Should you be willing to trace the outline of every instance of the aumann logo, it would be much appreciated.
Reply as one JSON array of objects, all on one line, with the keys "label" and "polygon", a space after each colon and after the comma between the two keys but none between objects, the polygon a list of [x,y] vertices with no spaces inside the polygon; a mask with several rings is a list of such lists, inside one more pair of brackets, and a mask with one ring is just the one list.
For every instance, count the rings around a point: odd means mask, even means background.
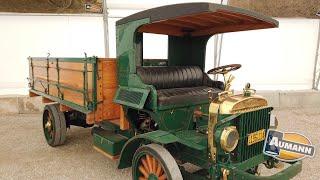
[{"label": "aumann logo", "polygon": [[268,130],[267,135],[265,142],[263,153],[267,155],[271,156],[282,161],[285,161],[290,162],[300,160],[308,156],[313,157],[315,153],[315,149],[311,142],[308,138],[303,135],[297,133],[287,132],[286,133],[274,130]]}]

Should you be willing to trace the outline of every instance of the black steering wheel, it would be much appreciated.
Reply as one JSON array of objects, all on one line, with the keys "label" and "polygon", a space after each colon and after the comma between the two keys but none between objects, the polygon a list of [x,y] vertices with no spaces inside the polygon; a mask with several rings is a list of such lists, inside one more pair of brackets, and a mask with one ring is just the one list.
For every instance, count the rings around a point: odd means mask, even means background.
[{"label": "black steering wheel", "polygon": [[234,71],[240,68],[241,68],[241,64],[230,64],[228,65],[220,66],[212,69],[207,72],[207,74],[225,74],[231,71]]}]

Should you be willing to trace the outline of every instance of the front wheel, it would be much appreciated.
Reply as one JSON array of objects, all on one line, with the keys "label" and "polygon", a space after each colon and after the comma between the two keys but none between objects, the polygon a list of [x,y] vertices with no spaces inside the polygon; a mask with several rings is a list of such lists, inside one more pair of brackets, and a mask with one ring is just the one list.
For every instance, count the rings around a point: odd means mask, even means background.
[{"label": "front wheel", "polygon": [[66,122],[64,114],[60,111],[59,104],[51,104],[45,106],[43,114],[43,129],[46,140],[49,145],[53,147],[56,146],[64,144],[66,137]]},{"label": "front wheel", "polygon": [[135,153],[133,159],[132,172],[132,176],[133,180],[151,180],[149,179],[156,180],[183,180],[182,175],[178,166],[175,160],[167,150],[163,147],[157,144],[151,144],[145,145],[140,147]]}]

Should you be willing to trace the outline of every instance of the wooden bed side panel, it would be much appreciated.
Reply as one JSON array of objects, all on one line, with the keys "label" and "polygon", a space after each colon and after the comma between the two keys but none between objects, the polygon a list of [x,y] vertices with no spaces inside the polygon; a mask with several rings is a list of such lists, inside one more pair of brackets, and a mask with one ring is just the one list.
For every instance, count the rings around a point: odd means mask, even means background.
[{"label": "wooden bed side panel", "polygon": [[103,81],[103,88],[112,89],[114,89],[118,87],[117,76],[117,67],[116,60],[114,59],[101,59],[102,63]]},{"label": "wooden bed side panel", "polygon": [[[34,89],[36,90],[55,97],[58,97],[59,95],[57,86],[53,85],[54,83],[58,83],[63,86],[67,87],[69,88],[65,88],[60,88],[60,92],[63,94],[64,100],[66,100],[81,106],[85,106],[84,101],[84,97],[81,92],[73,91],[69,89],[70,88],[80,91],[84,89],[84,64],[75,62],[63,62],[59,61],[57,66],[57,62],[49,62],[45,61],[33,61],[33,78],[30,72],[30,76],[34,81]],[[92,92],[96,90],[93,89],[93,71],[92,73],[93,68],[92,64],[87,64],[88,74],[87,72],[88,84],[88,98],[91,102],[92,98]],[[47,82],[51,83],[49,86]],[[47,66],[49,67],[47,72]],[[59,70],[59,76],[58,73],[58,68]]]},{"label": "wooden bed side panel", "polygon": [[98,61],[98,68],[99,70],[97,84],[97,98],[99,103],[95,112],[89,114],[87,121],[92,121],[92,120],[97,123],[98,122],[105,120],[110,120],[119,119],[120,117],[120,106],[117,104],[113,103],[113,99],[115,95],[118,86],[117,79],[117,67],[115,59],[103,58],[99,58]]},{"label": "wooden bed side panel", "polygon": [[94,124],[95,122],[99,122],[103,120],[103,115],[102,117],[103,111],[103,102],[104,100],[102,94],[103,91],[102,90],[103,73],[102,71],[102,63],[99,59],[98,61],[98,65],[97,82],[97,87],[96,91],[97,95],[97,102],[99,102],[97,105],[96,109],[94,112],[87,114],[86,121],[89,124]]},{"label": "wooden bed side panel", "polygon": [[[50,95],[54,97],[60,98],[59,94],[63,94],[63,99],[65,100],[81,106],[85,106],[84,101],[84,95],[80,91],[84,89],[84,63],[77,62],[61,61],[57,62],[52,60],[48,62],[45,59],[41,61],[37,60],[32,61],[33,65],[33,74],[30,72],[30,77],[34,79],[34,90]],[[96,89],[94,89],[93,78],[94,77],[93,70],[94,69],[93,64],[88,63],[87,66],[88,74],[87,72],[88,83],[87,81],[88,89],[88,100],[91,101],[93,92],[95,92],[97,96],[97,103],[96,110],[87,114],[87,123],[91,124],[99,122],[103,120],[111,120],[120,119],[120,105],[113,103],[113,99],[118,88],[117,75],[117,65],[115,59],[103,58],[98,58],[97,63],[97,68]],[[65,103],[61,109],[67,110],[70,109]],[[58,88],[55,84],[59,82],[62,87]]]},{"label": "wooden bed side panel", "polygon": [[102,74],[103,79],[102,83],[103,97],[103,112],[104,110],[103,117],[105,119],[119,119],[120,117],[120,105],[114,103],[113,100],[114,97],[118,86],[117,77],[117,69],[116,60],[114,59],[101,59],[102,63],[102,70],[103,76]]},{"label": "wooden bed side panel", "polygon": [[100,59],[102,62],[102,86],[103,106],[103,118],[106,119],[118,119],[120,116],[120,106],[117,104],[113,103],[113,99],[115,95],[118,86],[117,79],[117,69],[116,60],[114,59]]},{"label": "wooden bed side panel", "polygon": [[[77,89],[84,89],[84,85],[83,81],[84,79],[84,75],[82,71],[84,71],[84,64],[82,63],[64,62],[60,62],[59,61],[58,66],[60,70],[59,74],[59,82],[63,85]],[[57,63],[55,62],[50,62],[49,65],[49,80],[54,82],[58,82],[58,78]],[[93,69],[92,64],[87,64],[88,76],[87,75],[88,81],[88,90],[92,90],[93,86],[93,82],[92,80],[93,76],[92,69]]]}]

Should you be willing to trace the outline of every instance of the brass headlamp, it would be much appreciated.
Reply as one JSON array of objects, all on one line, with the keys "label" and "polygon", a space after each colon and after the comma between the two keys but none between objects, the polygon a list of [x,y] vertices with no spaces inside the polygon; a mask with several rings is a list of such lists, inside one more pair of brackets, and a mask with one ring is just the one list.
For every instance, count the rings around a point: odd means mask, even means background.
[{"label": "brass headlamp", "polygon": [[220,142],[222,149],[226,151],[226,152],[230,152],[234,150],[237,147],[239,139],[239,134],[235,126],[228,126],[230,127],[225,127],[221,134],[220,138]]}]

